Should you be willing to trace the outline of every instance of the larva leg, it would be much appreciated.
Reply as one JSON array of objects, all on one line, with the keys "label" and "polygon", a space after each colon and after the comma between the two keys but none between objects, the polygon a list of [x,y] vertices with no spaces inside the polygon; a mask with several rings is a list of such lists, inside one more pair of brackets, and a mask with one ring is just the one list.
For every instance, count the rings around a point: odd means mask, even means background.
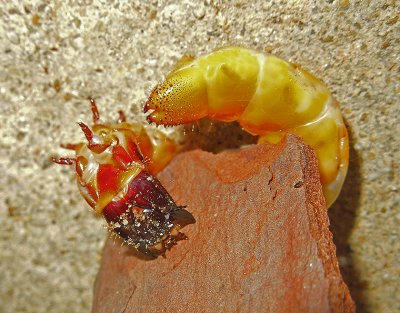
[{"label": "larva leg", "polygon": [[348,137],[338,105],[328,89],[320,80],[298,66],[273,56],[263,54],[247,49],[235,47],[226,47],[177,66],[166,78],[167,79],[154,89],[145,105],[145,112],[149,112],[148,120],[157,124],[172,125],[196,121],[204,116],[221,121],[238,121],[243,128],[251,134],[260,136],[260,142],[276,142],[286,133],[293,133],[302,137],[306,143],[313,147],[318,157],[322,183],[328,206],[335,200],[340,191],[347,171],[348,159]]},{"label": "larva leg", "polygon": [[68,150],[73,150],[75,151],[77,149],[78,145],[76,144],[61,144],[60,147]]},{"label": "larva leg", "polygon": [[90,98],[91,109],[92,113],[93,121],[94,124],[97,124],[100,118],[100,116],[97,105],[94,99],[92,98]]},{"label": "larva leg", "polygon": [[76,159],[75,158],[61,157],[52,157],[51,160],[53,162],[62,165],[74,165],[76,161]]},{"label": "larva leg", "polygon": [[126,122],[126,117],[125,113],[121,110],[119,110],[118,113],[119,116],[117,120],[117,123],[120,124],[124,122]]}]

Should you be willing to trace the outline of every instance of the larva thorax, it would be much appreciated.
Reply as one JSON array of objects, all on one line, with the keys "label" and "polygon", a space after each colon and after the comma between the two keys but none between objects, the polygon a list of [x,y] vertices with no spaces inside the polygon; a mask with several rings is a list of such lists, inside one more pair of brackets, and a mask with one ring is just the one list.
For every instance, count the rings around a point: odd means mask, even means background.
[{"label": "larva thorax", "polygon": [[[125,123],[121,124],[110,125],[94,124],[91,129],[81,122],[81,126],[88,140],[88,144],[80,143],[76,149],[76,169],[78,181],[78,185],[83,196],[88,203],[95,209],[97,213],[102,213],[106,205],[134,178],[144,169],[143,158],[139,143],[137,141],[137,133],[140,133],[140,128],[131,128],[134,126]],[[142,149],[148,153],[151,147],[142,144]]]},{"label": "larva thorax", "polygon": [[194,59],[185,59],[169,74],[163,82],[154,89],[145,105],[145,111],[151,111],[147,119],[158,124],[173,125],[191,122],[206,117],[222,121],[237,121],[246,131],[259,136],[259,142],[275,142],[288,132],[297,134],[313,147],[319,160],[321,179],[328,206],[335,200],[342,186],[347,169],[348,157],[348,136],[338,106],[325,84],[298,66],[271,55],[265,55],[245,48],[227,47]]}]

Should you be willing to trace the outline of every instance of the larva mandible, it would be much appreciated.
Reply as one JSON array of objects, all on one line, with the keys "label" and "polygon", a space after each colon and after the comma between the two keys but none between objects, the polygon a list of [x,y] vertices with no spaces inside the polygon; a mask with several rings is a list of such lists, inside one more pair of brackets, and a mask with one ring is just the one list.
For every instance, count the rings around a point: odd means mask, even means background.
[{"label": "larva mandible", "polygon": [[162,83],[155,87],[145,105],[144,110],[149,113],[148,120],[157,124],[174,125],[192,122],[205,117],[221,121],[238,121],[244,130],[259,136],[259,143],[268,142],[277,143],[285,133],[293,133],[298,135],[315,150],[319,161],[320,177],[328,208],[335,200],[341,189],[347,172],[348,162],[348,136],[338,104],[324,83],[297,65],[283,60],[271,55],[266,55],[249,49],[237,47],[226,47],[197,58],[184,58]]},{"label": "larva mandible", "polygon": [[90,129],[85,123],[79,123],[88,143],[68,144],[62,147],[73,150],[77,155],[73,158],[62,157],[52,158],[53,162],[64,165],[75,165],[78,187],[82,196],[96,212],[103,215],[111,229],[127,243],[131,245],[144,254],[155,257],[162,254],[178,241],[186,237],[179,230],[187,225],[195,222],[193,216],[181,206],[178,206],[154,175],[165,166],[176,153],[177,147],[175,142],[165,136],[162,132],[155,130],[145,130],[143,126],[126,122],[124,114],[120,112],[119,120],[113,124],[100,124],[99,115],[95,101],[90,99],[93,116],[93,124]]}]

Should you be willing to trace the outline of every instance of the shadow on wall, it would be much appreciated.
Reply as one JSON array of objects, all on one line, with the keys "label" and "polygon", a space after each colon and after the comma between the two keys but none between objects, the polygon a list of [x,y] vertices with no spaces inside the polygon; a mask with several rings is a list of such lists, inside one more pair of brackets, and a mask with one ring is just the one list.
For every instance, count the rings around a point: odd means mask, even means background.
[{"label": "shadow on wall", "polygon": [[360,174],[361,160],[353,146],[353,135],[352,131],[346,123],[349,133],[350,141],[350,150],[349,169],[340,196],[329,210],[328,213],[330,221],[330,227],[333,234],[333,239],[337,249],[337,255],[339,262],[341,272],[344,280],[348,286],[352,297],[356,304],[357,312],[366,312],[366,298],[364,294],[365,283],[359,275],[351,247],[349,243],[349,239],[354,226],[355,221],[360,202],[361,176]]},{"label": "shadow on wall", "polygon": [[258,136],[254,136],[243,130],[239,123],[235,122],[231,122],[229,123],[211,120],[205,118],[191,124],[184,125],[184,150],[200,149],[204,151],[215,153],[230,149],[236,149],[245,145],[256,144],[257,142]]}]

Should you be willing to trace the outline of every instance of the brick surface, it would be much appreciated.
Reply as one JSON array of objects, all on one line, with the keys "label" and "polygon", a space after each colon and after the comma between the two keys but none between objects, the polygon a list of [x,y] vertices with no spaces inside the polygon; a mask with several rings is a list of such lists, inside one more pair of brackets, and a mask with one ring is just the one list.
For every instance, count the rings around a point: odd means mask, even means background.
[{"label": "brick surface", "polygon": [[353,302],[340,274],[321,187],[314,153],[295,136],[289,136],[278,145],[255,145],[232,151],[227,151],[216,155],[198,150],[180,154],[158,177],[179,205],[187,205],[187,209],[195,216],[197,223],[182,229],[189,239],[178,243],[166,255],[155,260],[145,260],[135,253],[132,248],[122,244],[116,239],[110,239],[105,247],[101,268],[96,281],[93,311],[97,313],[126,312],[349,312],[355,311]]}]

